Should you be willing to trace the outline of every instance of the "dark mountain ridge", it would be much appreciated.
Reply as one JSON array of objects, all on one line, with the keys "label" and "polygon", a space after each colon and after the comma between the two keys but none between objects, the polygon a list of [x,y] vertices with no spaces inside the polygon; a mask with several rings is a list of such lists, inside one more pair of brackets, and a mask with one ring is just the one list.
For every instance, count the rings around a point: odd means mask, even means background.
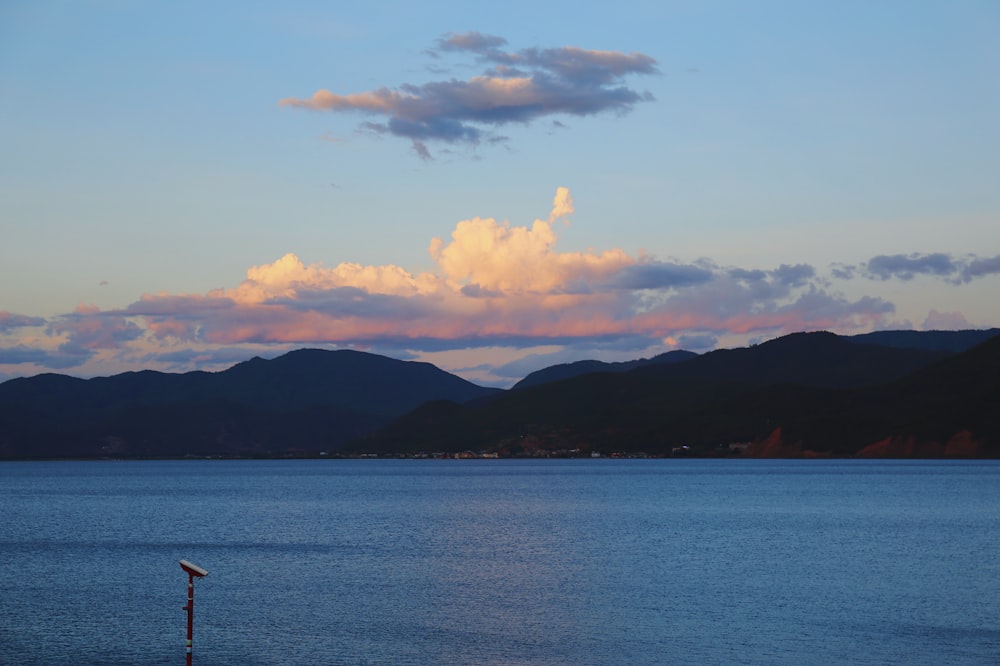
[{"label": "dark mountain ridge", "polygon": [[[557,378],[505,392],[477,386],[426,363],[411,363],[356,351],[299,350],[271,360],[255,358],[218,373],[196,372],[177,374],[143,371],[86,380],[52,374],[0,383],[0,458],[241,456],[301,456],[342,449],[388,452],[489,450],[513,456],[569,450],[641,452],[668,456],[678,446],[702,456],[728,452],[733,442],[749,443],[749,455],[1000,456],[1000,337],[993,336],[975,348],[958,354],[950,350],[973,342],[976,335],[939,336],[890,331],[889,346],[822,332],[795,334],[750,347],[702,354],[673,353],[625,364],[571,364],[535,373],[536,379]],[[601,371],[576,373],[588,367]]]},{"label": "dark mountain ridge", "polygon": [[[255,358],[218,373],[198,372],[175,374],[151,371],[131,372],[85,380],[54,374],[11,380],[0,384],[0,455],[7,457],[63,455],[84,456],[114,453],[121,455],[175,455],[179,453],[218,454],[263,453],[293,446],[312,449],[337,447],[430,400],[449,400],[461,403],[493,394],[500,390],[481,387],[426,363],[408,362],[351,350],[329,351],[302,348],[271,360]],[[307,437],[292,438],[291,433],[307,433]]]},{"label": "dark mountain ridge", "polygon": [[996,328],[991,329],[944,331],[937,330],[929,331],[897,330],[878,331],[869,333],[846,336],[849,341],[865,344],[873,344],[888,347],[935,350],[954,353],[966,351],[1000,334],[1000,329]]},{"label": "dark mountain ridge", "polygon": [[829,332],[793,333],[752,347],[718,350],[704,354],[681,364],[646,366],[633,370],[638,374],[658,374],[678,379],[682,378],[716,382],[735,381],[749,382],[756,385],[789,384],[834,388],[855,387],[888,382],[906,375],[948,356],[949,352],[921,349],[886,347],[864,344],[856,344],[845,338]]},{"label": "dark mountain ridge", "polygon": [[512,389],[521,389],[546,383],[557,381],[595,372],[625,372],[642,366],[651,365],[677,363],[697,357],[696,353],[683,350],[673,350],[648,359],[641,359],[623,362],[606,362],[595,360],[583,360],[570,363],[554,365],[531,373],[514,385]]},{"label": "dark mountain ridge", "polygon": [[[749,348],[715,351],[678,364],[645,366],[627,372],[590,374],[503,394],[486,405],[450,406],[427,404],[356,445],[367,450],[492,450],[513,455],[567,450],[637,452],[663,456],[684,445],[700,455],[716,454],[734,443],[752,443],[751,455],[855,455],[884,440],[926,443],[920,446],[897,450],[900,455],[972,455],[978,457],[1000,456],[1000,431],[996,422],[1000,407],[996,367],[1000,353],[1000,336],[959,355],[924,349],[891,348],[853,342],[829,333],[794,334]],[[965,436],[973,444],[949,452],[948,441]]]},{"label": "dark mountain ridge", "polygon": [[887,384],[846,391],[825,392],[803,387],[795,395],[779,396],[767,391],[758,396],[757,406],[767,411],[781,428],[758,440],[755,455],[800,455],[805,451],[823,451],[838,455],[858,455],[864,457],[1000,457],[1000,337],[994,337],[970,350],[943,359]]},{"label": "dark mountain ridge", "polygon": [[[894,348],[942,352],[942,356],[967,350],[999,334],[999,328],[984,330],[936,331],[920,331],[904,330],[884,331],[848,336],[836,336],[848,342]],[[513,389],[520,389],[554,381],[558,381],[596,372],[626,372],[644,366],[674,363],[690,360],[699,355],[692,352],[676,350],[645,359],[622,362],[604,362],[596,360],[583,360],[570,363],[554,365],[531,373],[514,385]],[[846,377],[851,373],[845,368],[842,374]],[[864,383],[864,379],[859,377],[857,381]],[[846,379],[849,383],[855,380]]]}]

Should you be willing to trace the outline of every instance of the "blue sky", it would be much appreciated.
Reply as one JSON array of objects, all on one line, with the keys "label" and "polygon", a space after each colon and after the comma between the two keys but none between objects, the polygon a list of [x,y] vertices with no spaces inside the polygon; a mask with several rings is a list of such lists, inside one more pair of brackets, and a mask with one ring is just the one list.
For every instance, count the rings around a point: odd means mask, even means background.
[{"label": "blue sky", "polygon": [[465,3],[279,3],[13,2],[0,7],[0,379],[52,371],[88,377],[144,367],[169,371],[220,369],[253,355],[272,356],[297,347],[352,348],[431,362],[478,382],[505,386],[537,367],[583,358],[628,359],[683,347],[699,352],[819,328],[850,334],[885,328],[980,328],[1000,325],[1000,123],[1000,5],[994,2],[721,2],[513,3],[486,7]]}]

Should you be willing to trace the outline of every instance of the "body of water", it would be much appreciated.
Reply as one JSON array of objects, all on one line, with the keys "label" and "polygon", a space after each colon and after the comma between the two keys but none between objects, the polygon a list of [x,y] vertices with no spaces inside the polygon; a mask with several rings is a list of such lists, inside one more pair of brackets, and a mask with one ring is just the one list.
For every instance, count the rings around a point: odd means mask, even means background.
[{"label": "body of water", "polygon": [[993,461],[762,461],[756,460],[332,461],[0,462],[0,664],[180,664],[184,658],[186,577],[176,562],[186,558],[210,571],[196,583],[195,664],[1000,664],[1000,463]]}]

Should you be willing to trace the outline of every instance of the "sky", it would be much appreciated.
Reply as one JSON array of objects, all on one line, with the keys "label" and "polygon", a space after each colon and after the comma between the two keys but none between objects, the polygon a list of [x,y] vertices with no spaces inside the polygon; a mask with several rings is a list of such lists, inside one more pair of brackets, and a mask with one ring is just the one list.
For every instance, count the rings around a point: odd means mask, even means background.
[{"label": "sky", "polygon": [[482,385],[507,387],[535,369],[581,359],[630,360],[681,348],[701,353],[816,329],[852,334],[889,329],[941,330],[1000,327],[1000,4],[993,0],[818,2],[783,1],[453,2],[186,2],[6,0],[0,3],[0,380],[51,372],[91,378],[132,370],[217,371],[254,356],[270,358],[301,347],[359,350],[431,363]]}]

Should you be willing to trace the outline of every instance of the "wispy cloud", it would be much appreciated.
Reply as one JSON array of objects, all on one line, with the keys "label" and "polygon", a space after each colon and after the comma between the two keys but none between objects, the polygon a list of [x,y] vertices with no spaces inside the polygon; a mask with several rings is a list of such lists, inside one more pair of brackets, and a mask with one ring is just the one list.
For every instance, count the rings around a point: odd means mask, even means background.
[{"label": "wispy cloud", "polygon": [[[364,122],[361,127],[369,131],[409,139],[420,158],[432,158],[426,142],[477,144],[500,138],[489,134],[495,129],[512,123],[525,124],[543,118],[562,115],[587,116],[604,113],[627,113],[638,103],[654,99],[650,93],[636,90],[625,84],[629,76],[658,74],[657,61],[645,54],[583,49],[571,46],[556,48],[528,48],[514,51],[504,50],[508,42],[502,37],[471,32],[444,35],[427,53],[439,60],[449,53],[471,56],[482,69],[480,74],[464,80],[454,78],[417,84],[404,83],[395,88],[384,87],[359,93],[339,94],[321,88],[308,98],[287,97],[278,103],[284,106],[331,112],[358,112],[385,120]],[[554,119],[554,126],[563,126]]]}]

